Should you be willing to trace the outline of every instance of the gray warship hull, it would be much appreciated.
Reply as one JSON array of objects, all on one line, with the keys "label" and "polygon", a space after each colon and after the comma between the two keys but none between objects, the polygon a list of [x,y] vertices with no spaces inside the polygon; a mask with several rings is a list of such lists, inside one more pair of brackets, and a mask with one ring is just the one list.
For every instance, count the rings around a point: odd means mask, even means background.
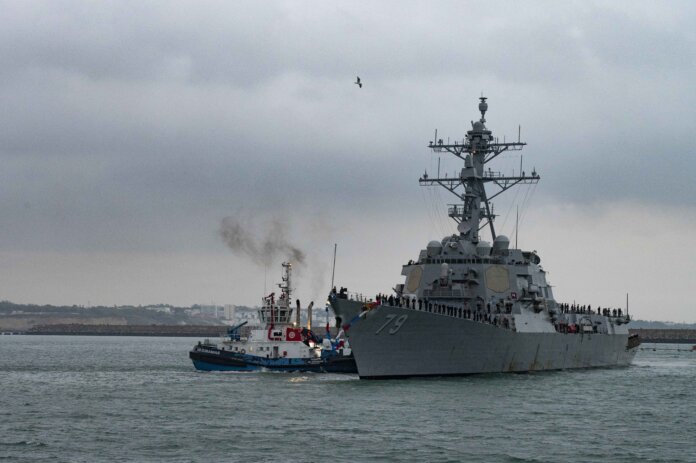
[{"label": "gray warship hull", "polygon": [[[454,173],[441,175],[431,176],[425,171],[419,179],[421,186],[440,186],[458,199],[447,207],[448,214],[457,224],[456,233],[428,243],[415,258],[402,265],[403,282],[393,287],[390,295],[376,294],[373,301],[342,287],[337,292],[334,286],[329,297],[337,317],[350,341],[360,378],[386,378],[416,376],[463,375],[479,373],[516,372],[622,366],[632,361],[641,340],[628,333],[628,300],[625,314],[623,309],[557,302],[537,251],[523,251],[505,235],[496,233],[494,223],[497,216],[492,200],[510,188],[520,185],[536,185],[540,178],[535,168],[527,175],[520,156],[519,172],[510,174],[494,171],[488,164],[502,154],[520,150],[526,145],[520,138],[515,142],[500,141],[486,126],[487,98],[480,96],[480,119],[472,122],[464,138],[455,137],[453,144],[436,136],[427,146],[437,155],[449,153],[463,163]],[[492,243],[483,240],[482,231],[489,230]],[[519,215],[514,233],[519,227]]]},{"label": "gray warship hull", "polygon": [[[538,322],[533,318],[517,318],[515,330],[469,319],[408,308],[379,305],[366,312],[352,324],[347,333],[355,356],[359,376],[364,379],[381,379],[422,376],[453,376],[486,373],[517,372],[624,366],[630,364],[637,350],[637,343],[630,343],[627,325],[614,325],[612,334],[586,333],[569,334],[554,332],[523,331],[536,330],[543,322],[540,315]],[[345,320],[353,318],[364,306],[363,302],[335,298],[332,303],[337,316]]]}]

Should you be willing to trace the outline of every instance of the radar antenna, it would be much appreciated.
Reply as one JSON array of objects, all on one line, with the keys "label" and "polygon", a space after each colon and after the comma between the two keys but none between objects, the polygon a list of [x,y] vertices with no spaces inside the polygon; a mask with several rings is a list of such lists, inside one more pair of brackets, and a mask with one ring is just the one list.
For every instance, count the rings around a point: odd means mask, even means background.
[{"label": "radar antenna", "polygon": [[[441,178],[439,172],[436,178],[429,178],[426,173],[418,181],[423,186],[440,185],[459,199],[461,203],[448,205],[448,214],[458,225],[458,230],[463,238],[475,243],[480,240],[480,230],[488,226],[493,241],[496,237],[494,222],[495,216],[491,201],[498,196],[512,187],[521,184],[537,184],[540,178],[535,170],[528,176],[521,169],[518,175],[507,175],[488,169],[484,171],[484,166],[504,152],[521,150],[527,144],[520,141],[522,127],[518,127],[518,141],[500,143],[485,126],[485,115],[488,109],[487,97],[481,96],[478,108],[481,113],[480,121],[472,122],[472,128],[467,133],[465,139],[460,142],[444,144],[442,138],[429,141],[429,148],[438,153],[447,152],[462,160],[464,165],[458,175]],[[488,193],[485,184],[491,184],[497,189]]]}]

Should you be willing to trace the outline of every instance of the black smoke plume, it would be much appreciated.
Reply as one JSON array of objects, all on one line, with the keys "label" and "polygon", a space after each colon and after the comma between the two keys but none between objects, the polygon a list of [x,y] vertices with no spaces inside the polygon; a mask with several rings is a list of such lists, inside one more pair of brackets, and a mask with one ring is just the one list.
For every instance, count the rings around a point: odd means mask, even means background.
[{"label": "black smoke plume", "polygon": [[234,217],[225,217],[222,221],[219,231],[220,236],[230,249],[237,254],[245,256],[261,266],[268,266],[274,263],[280,255],[295,265],[304,265],[306,260],[305,253],[289,242],[286,236],[288,226],[280,220],[273,220],[263,227],[263,231],[257,233],[251,225],[246,225]]}]

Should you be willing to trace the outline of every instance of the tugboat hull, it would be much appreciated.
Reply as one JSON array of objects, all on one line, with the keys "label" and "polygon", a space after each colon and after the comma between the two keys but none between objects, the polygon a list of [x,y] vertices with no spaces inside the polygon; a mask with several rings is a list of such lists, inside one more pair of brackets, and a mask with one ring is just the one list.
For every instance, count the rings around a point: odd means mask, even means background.
[{"label": "tugboat hull", "polygon": [[204,371],[234,371],[245,372],[263,370],[296,372],[337,373],[357,373],[357,368],[353,356],[345,356],[338,354],[328,355],[318,358],[309,359],[293,358],[269,358],[226,351],[210,346],[195,347],[189,355],[196,369]]}]

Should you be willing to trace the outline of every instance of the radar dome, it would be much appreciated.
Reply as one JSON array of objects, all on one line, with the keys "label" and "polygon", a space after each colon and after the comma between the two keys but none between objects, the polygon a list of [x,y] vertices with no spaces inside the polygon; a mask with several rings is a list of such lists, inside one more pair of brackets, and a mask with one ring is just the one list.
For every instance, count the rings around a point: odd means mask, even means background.
[{"label": "radar dome", "polygon": [[427,254],[431,257],[440,254],[442,249],[442,245],[439,241],[433,240],[428,243],[427,248]]},{"label": "radar dome", "polygon": [[481,131],[485,130],[485,128],[484,124],[480,121],[477,121],[473,123],[473,130],[476,131]]},{"label": "radar dome", "polygon": [[476,251],[477,255],[481,257],[485,257],[490,255],[491,249],[491,244],[485,241],[480,241],[477,246]]},{"label": "radar dome", "polygon": [[503,235],[499,235],[494,239],[493,250],[493,254],[498,254],[509,249],[509,240],[507,236]]}]

